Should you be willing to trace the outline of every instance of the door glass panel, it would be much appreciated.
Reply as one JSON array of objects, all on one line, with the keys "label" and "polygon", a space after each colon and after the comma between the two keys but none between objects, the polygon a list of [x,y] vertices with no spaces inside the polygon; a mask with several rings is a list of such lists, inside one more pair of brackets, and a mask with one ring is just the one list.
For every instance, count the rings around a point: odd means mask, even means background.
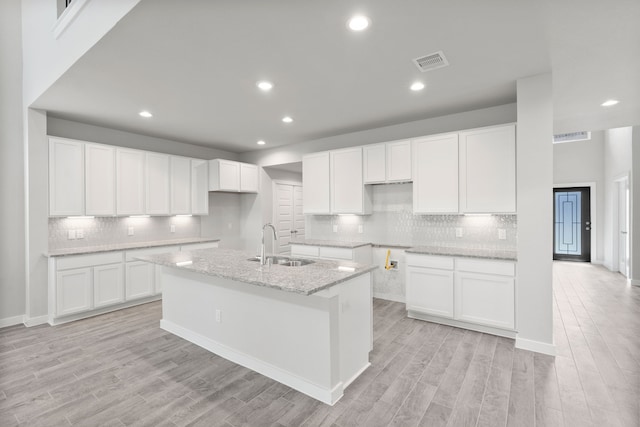
[{"label": "door glass panel", "polygon": [[581,237],[582,224],[581,213],[582,209],[581,204],[581,192],[577,191],[571,191],[561,192],[555,192],[555,204],[556,208],[554,225],[555,227],[555,253],[567,255],[581,255],[582,242]]}]

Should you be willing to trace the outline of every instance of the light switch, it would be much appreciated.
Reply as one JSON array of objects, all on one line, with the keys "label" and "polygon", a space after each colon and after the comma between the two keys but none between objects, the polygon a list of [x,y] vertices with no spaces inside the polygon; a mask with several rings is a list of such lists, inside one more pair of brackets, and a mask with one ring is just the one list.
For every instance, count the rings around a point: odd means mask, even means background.
[{"label": "light switch", "polygon": [[133,236],[134,234],[134,227],[130,227],[132,226],[128,227],[128,236]]},{"label": "light switch", "polygon": [[458,226],[455,230],[455,234],[457,238],[459,238],[463,237],[463,228],[459,227]]},{"label": "light switch", "polygon": [[338,232],[338,225],[333,225],[333,231],[334,233]]},{"label": "light switch", "polygon": [[498,229],[498,238],[501,240],[506,240],[507,236],[506,235],[506,229]]},{"label": "light switch", "polygon": [[362,234],[363,232],[363,225],[358,225],[358,233]]},{"label": "light switch", "polygon": [[76,230],[68,230],[68,238],[69,240],[73,240],[76,239]]},{"label": "light switch", "polygon": [[175,233],[176,228],[174,224],[171,224],[170,227],[170,231],[171,233]]}]

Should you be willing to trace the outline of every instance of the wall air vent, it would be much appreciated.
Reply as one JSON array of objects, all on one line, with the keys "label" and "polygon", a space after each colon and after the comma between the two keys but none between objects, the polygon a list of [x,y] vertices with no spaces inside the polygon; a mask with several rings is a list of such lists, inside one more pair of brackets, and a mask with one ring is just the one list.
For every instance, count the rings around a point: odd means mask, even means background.
[{"label": "wall air vent", "polygon": [[554,135],[553,139],[553,143],[558,143],[573,142],[587,140],[591,140],[591,132],[583,131],[581,132],[575,132],[562,134]]},{"label": "wall air vent", "polygon": [[449,64],[442,50],[434,53],[413,59],[414,64],[417,66],[420,71],[424,72],[429,71],[448,66]]}]

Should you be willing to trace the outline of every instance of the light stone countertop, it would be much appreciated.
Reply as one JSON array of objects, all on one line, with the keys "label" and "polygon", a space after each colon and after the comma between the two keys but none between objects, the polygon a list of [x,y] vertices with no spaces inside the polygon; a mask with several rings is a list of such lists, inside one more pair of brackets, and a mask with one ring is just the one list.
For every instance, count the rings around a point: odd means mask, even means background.
[{"label": "light stone countertop", "polygon": [[405,250],[406,253],[429,255],[435,255],[448,256],[476,258],[500,260],[517,261],[517,252],[508,250],[477,249],[456,247],[432,246],[418,246]]},{"label": "light stone countertop", "polygon": [[95,253],[127,250],[166,246],[184,245],[188,244],[199,243],[217,242],[221,239],[213,238],[186,238],[182,239],[164,240],[144,242],[126,243],[105,245],[82,247],[61,249],[50,251],[44,255],[48,257],[57,257],[75,255],[79,255]]},{"label": "light stone countertop", "polygon": [[325,247],[346,248],[353,249],[359,247],[370,245],[372,243],[364,242],[357,242],[337,241],[314,239],[292,239],[289,244],[292,245],[297,245],[320,246]]},{"label": "light stone countertop", "polygon": [[[247,283],[305,295],[310,295],[327,288],[374,270],[376,266],[356,263],[348,261],[314,260],[312,264],[296,267],[291,267],[274,264],[261,271],[259,261],[251,261],[257,257],[242,251],[217,248],[136,257],[137,259],[185,271]],[[338,270],[340,266],[353,268],[353,272]],[[186,261],[187,265],[175,265]]]}]

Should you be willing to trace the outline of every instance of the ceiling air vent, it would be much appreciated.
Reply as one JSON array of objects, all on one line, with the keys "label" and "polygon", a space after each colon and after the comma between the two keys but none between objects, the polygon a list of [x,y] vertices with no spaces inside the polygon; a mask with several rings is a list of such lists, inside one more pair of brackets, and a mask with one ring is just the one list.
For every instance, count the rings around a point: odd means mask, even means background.
[{"label": "ceiling air vent", "polygon": [[449,65],[449,64],[442,51],[438,51],[438,52],[423,56],[413,59],[413,61],[420,71],[424,72],[433,70],[444,67]]},{"label": "ceiling air vent", "polygon": [[575,141],[591,140],[591,133],[586,131],[576,132],[562,134],[554,135],[553,142],[554,143],[577,142]]}]

